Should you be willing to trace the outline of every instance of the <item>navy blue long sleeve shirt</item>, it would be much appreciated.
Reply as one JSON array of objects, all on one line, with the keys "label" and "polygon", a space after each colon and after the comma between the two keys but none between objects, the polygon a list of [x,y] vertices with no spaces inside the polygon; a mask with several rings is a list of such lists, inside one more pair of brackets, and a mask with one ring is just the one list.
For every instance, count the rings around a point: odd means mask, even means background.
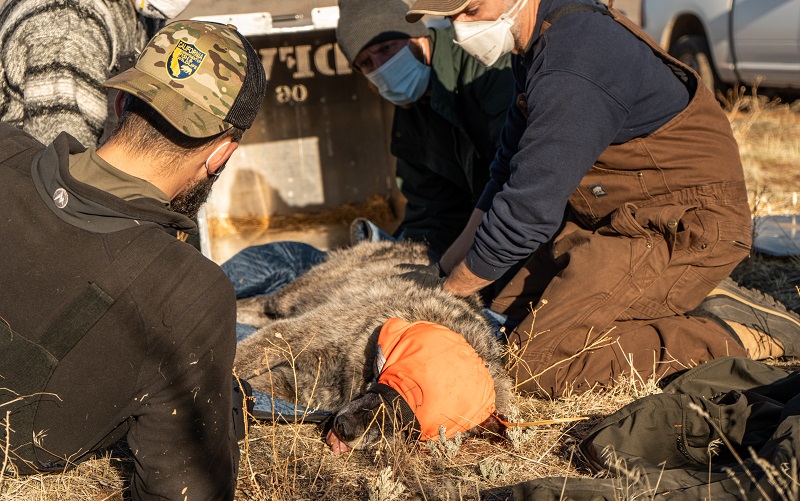
[{"label": "navy blue long sleeve shirt", "polygon": [[[517,262],[526,258],[541,244],[550,240],[560,227],[568,199],[588,171],[607,147],[651,134],[687,107],[689,94],[685,86],[649,47],[609,16],[592,11],[570,14],[554,22],[527,54],[514,57],[516,95],[525,93],[528,106],[527,119],[516,103],[510,107],[501,138],[501,145],[491,166],[491,178],[475,207],[486,212],[466,261],[468,268],[480,278],[495,280]],[[543,20],[550,12],[561,5],[579,3],[594,4],[593,0],[543,0],[540,5],[534,34],[538,34]]]}]

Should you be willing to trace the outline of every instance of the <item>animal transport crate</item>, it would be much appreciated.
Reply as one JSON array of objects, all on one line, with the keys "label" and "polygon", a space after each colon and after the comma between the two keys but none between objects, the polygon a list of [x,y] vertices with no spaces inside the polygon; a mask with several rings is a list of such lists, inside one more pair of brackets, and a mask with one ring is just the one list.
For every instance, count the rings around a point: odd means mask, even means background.
[{"label": "animal transport crate", "polygon": [[[389,149],[392,108],[368,87],[366,79],[354,73],[336,42],[335,31],[338,15],[337,2],[295,0],[264,2],[248,0],[234,2],[195,0],[182,16],[234,25],[250,42],[259,54],[269,82],[268,94],[252,128],[246,133],[240,147],[215,185],[208,203],[199,217],[201,251],[219,263],[245,246],[277,239],[297,239],[326,248],[340,237],[328,235],[321,239],[308,238],[315,228],[326,227],[325,217],[301,217],[328,213],[335,220],[338,207],[375,207],[375,200],[388,200],[394,191],[394,160]],[[292,227],[295,231],[276,235],[275,221],[292,221],[301,221]]]}]

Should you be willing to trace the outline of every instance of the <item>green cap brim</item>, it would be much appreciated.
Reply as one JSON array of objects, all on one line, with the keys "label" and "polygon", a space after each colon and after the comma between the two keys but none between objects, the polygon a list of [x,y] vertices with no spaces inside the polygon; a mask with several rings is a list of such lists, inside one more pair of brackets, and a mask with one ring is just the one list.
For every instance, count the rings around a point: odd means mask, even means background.
[{"label": "green cap brim", "polygon": [[179,82],[166,83],[138,70],[134,67],[111,78],[105,82],[104,86],[121,90],[136,96],[141,99],[152,107],[180,132],[188,136],[198,138],[214,136],[229,129],[233,126],[221,118],[211,113],[174,91],[173,87],[181,86]]},{"label": "green cap brim", "polygon": [[406,20],[413,23],[421,19],[424,15],[447,16],[451,16],[459,13],[466,8],[471,0],[417,0],[412,5],[406,16]]}]

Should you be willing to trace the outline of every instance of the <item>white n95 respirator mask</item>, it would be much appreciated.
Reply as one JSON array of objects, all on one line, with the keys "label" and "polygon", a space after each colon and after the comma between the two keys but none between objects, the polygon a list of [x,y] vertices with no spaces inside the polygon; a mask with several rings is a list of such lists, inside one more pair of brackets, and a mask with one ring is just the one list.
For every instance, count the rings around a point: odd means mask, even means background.
[{"label": "white n95 respirator mask", "polygon": [[423,96],[429,86],[431,71],[430,66],[424,64],[417,59],[407,45],[377,69],[365,75],[377,88],[381,96],[396,105],[403,106],[416,102]]},{"label": "white n95 respirator mask", "polygon": [[452,22],[455,32],[455,43],[486,67],[493,65],[500,57],[512,51],[515,45],[512,30],[519,12],[526,6],[528,0],[518,0],[509,11],[504,13],[496,21],[456,21]]},{"label": "white n95 respirator mask", "polygon": [[134,0],[134,6],[136,11],[143,16],[156,19],[172,19],[178,16],[189,4],[192,0]]}]

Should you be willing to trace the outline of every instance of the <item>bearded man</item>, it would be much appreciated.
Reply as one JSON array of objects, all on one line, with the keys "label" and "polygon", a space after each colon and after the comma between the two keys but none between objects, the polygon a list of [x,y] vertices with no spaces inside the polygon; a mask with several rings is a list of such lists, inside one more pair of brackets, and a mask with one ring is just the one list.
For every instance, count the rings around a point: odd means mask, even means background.
[{"label": "bearded man", "polygon": [[235,299],[232,284],[221,270],[191,246],[171,236],[168,231],[197,232],[192,219],[238,144],[244,131],[252,125],[266,93],[266,76],[256,51],[232,26],[182,20],[165,27],[149,42],[133,67],[104,83],[120,91],[116,103],[121,118],[109,140],[97,150],[87,149],[65,132],[46,147],[21,130],[0,122],[0,209],[5,258],[0,266],[0,403],[10,435],[9,460],[20,474],[65,470],[125,437],[136,461],[130,493],[134,499],[234,499],[239,450],[233,426],[231,373],[235,350]]}]

